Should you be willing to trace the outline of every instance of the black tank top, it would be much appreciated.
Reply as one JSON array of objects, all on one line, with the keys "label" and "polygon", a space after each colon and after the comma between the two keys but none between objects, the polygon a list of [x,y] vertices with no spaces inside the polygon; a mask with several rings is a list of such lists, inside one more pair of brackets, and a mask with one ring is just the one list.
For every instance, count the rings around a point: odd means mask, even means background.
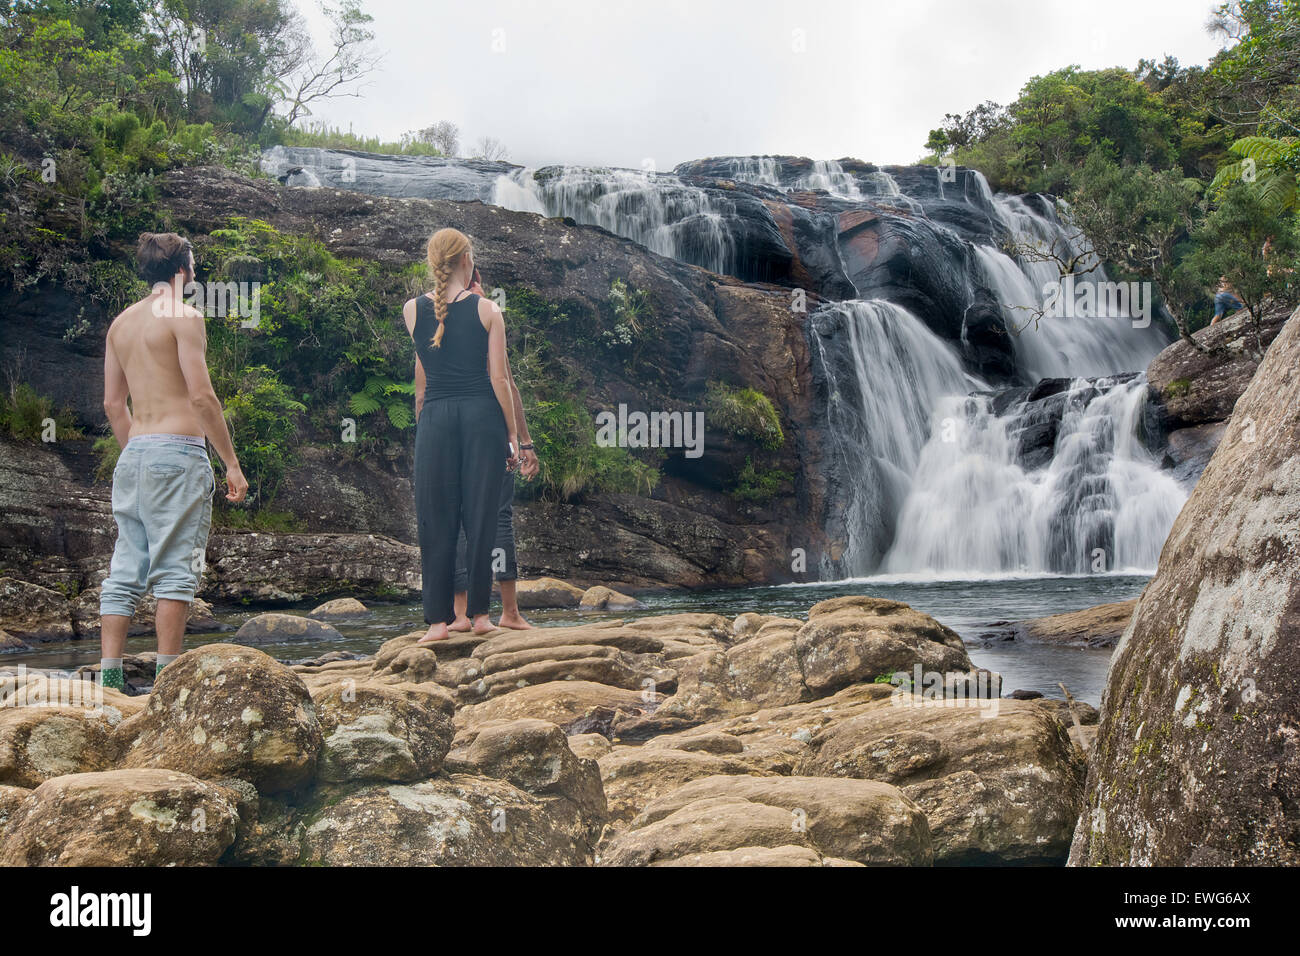
[{"label": "black tank top", "polygon": [[461,299],[448,303],[443,337],[439,348],[431,346],[438,326],[434,302],[428,295],[418,296],[413,337],[416,351],[426,376],[425,402],[433,399],[494,396],[488,369],[488,333],[478,317],[478,294],[472,293]]}]

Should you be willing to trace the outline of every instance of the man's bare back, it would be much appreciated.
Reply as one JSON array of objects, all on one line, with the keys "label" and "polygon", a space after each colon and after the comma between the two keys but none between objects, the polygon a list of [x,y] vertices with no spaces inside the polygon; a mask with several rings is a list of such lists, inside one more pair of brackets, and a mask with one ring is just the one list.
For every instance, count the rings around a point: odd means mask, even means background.
[{"label": "man's bare back", "polygon": [[214,391],[206,361],[206,331],[203,314],[183,301],[184,285],[193,275],[192,256],[187,269],[177,273],[170,283],[158,282],[149,296],[124,310],[111,324],[106,340],[104,406],[119,446],[125,448],[131,438],[147,434],[168,434],[206,437],[226,466],[227,500],[235,504],[245,497],[248,485],[240,467],[220,403]]},{"label": "man's bare back", "polygon": [[[110,325],[106,346],[113,354],[125,377],[131,401],[131,424],[128,437],[151,433],[166,433],[204,437],[204,430],[190,401],[189,387],[181,366],[177,326],[198,326],[189,332],[202,334],[203,317],[196,309],[183,303],[172,303],[170,295],[156,293],[124,310]],[[188,337],[182,327],[181,338]]]}]

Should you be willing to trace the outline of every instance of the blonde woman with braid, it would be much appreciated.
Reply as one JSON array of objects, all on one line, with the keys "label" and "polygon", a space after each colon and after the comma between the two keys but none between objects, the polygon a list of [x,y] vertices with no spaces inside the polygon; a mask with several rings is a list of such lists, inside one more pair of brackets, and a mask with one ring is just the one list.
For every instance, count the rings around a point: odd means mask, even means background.
[{"label": "blonde woman with braid", "polygon": [[517,464],[518,442],[514,400],[507,367],[504,315],[493,301],[470,290],[475,268],[470,240],[457,229],[445,228],[434,233],[427,244],[427,259],[435,289],[404,304],[404,318],[416,350],[414,383],[417,424],[415,451],[415,493],[423,582],[423,611],[429,630],[418,642],[424,644],[448,638],[448,625],[455,620],[454,601],[457,540],[462,526],[466,537],[467,609],[475,634],[493,630],[488,616],[492,581],[492,556],[500,494],[505,472]]}]

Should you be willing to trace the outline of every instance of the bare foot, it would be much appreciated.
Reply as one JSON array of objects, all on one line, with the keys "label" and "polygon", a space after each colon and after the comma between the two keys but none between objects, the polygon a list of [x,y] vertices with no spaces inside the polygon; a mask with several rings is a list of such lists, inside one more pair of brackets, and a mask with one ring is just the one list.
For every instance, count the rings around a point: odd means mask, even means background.
[{"label": "bare foot", "polygon": [[441,622],[430,626],[426,634],[415,643],[418,645],[424,645],[448,639],[449,635],[449,629],[446,624]]},{"label": "bare foot", "polygon": [[517,612],[510,614],[503,614],[499,620],[497,626],[501,628],[516,629],[520,630],[525,629],[531,629],[534,627]]},{"label": "bare foot", "polygon": [[487,634],[496,629],[491,623],[489,616],[485,614],[483,615],[478,615],[474,618],[472,630],[474,634],[479,635]]},{"label": "bare foot", "polygon": [[471,630],[471,621],[466,616],[458,616],[451,625],[448,625],[448,630],[454,632],[467,632]]}]

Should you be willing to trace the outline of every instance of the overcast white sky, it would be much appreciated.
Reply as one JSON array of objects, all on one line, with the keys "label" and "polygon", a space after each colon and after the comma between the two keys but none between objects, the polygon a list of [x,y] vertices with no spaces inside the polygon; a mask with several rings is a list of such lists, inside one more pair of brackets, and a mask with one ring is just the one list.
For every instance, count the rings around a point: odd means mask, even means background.
[{"label": "overcast white sky", "polygon": [[[923,154],[926,137],[947,112],[962,112],[987,99],[1007,104],[1029,78],[1076,62],[1086,68],[1133,67],[1140,58],[1173,55],[1185,64],[1205,63],[1220,47],[1204,28],[1214,0],[623,0],[364,0],[384,63],[360,96],[321,104],[314,118],[388,140],[445,118],[460,126],[463,154],[485,134],[503,141],[512,161],[532,166],[563,162],[667,169],[684,160],[720,155],[789,154],[825,159],[849,156],[881,164],[912,162]],[[295,0],[316,26],[316,0]]]}]

